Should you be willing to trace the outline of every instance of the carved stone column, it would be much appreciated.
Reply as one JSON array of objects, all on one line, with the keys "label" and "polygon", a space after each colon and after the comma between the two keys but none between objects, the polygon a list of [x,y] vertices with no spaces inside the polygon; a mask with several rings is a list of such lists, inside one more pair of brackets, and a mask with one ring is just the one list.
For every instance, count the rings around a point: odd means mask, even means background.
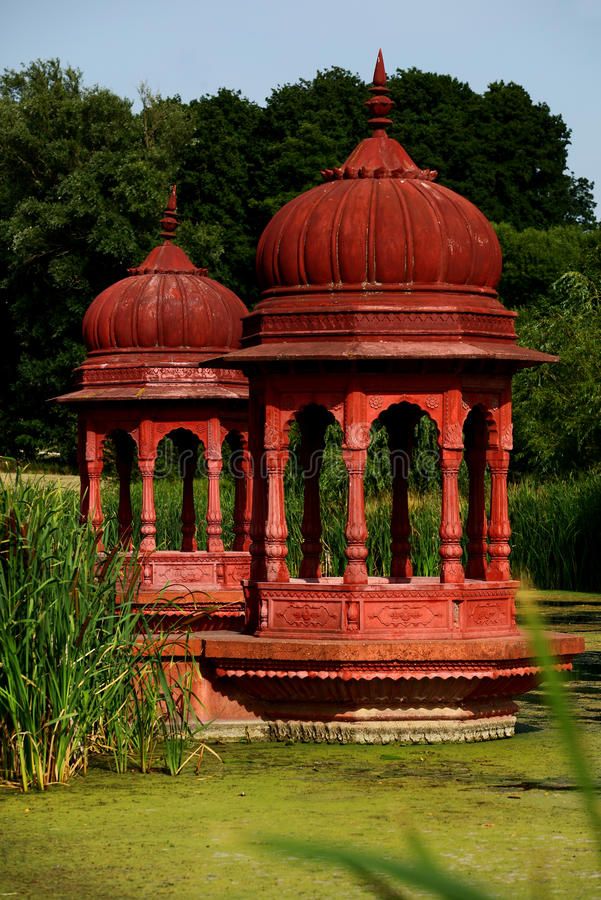
[{"label": "carved stone column", "polygon": [[131,499],[131,476],[133,460],[133,455],[127,448],[117,446],[116,465],[119,481],[118,528],[118,539],[121,546],[125,549],[131,548],[133,519]]},{"label": "carved stone column", "polygon": [[484,449],[479,447],[473,447],[466,452],[466,461],[469,477],[469,490],[468,513],[466,527],[468,539],[468,556],[466,570],[466,577],[473,579],[485,579],[487,567],[487,525],[485,505],[485,484],[486,454]]},{"label": "carved stone column", "polygon": [[236,453],[235,472],[234,525],[234,535],[233,550],[238,551],[249,551],[251,543],[250,532],[252,516],[252,502],[251,457],[248,449],[242,448]]},{"label": "carved stone column", "polygon": [[368,536],[365,512],[364,485],[364,477],[370,433],[366,415],[366,396],[361,390],[351,389],[347,395],[345,406],[345,440],[342,453],[344,462],[348,472],[349,480],[345,554],[348,559],[343,579],[346,584],[367,584],[368,576],[366,561],[368,554],[366,543]]},{"label": "carved stone column", "polygon": [[458,476],[462,455],[462,450],[442,448],[441,453],[442,491],[442,503],[440,532],[440,555],[442,561],[440,579],[442,583],[463,583],[465,577],[462,562],[462,549],[461,545],[462,529],[460,515]]},{"label": "carved stone column", "polygon": [[302,578],[321,578],[322,528],[320,501],[320,476],[323,460],[323,455],[325,431],[321,425],[315,425],[311,430],[311,425],[307,423],[303,432],[301,447],[301,462],[304,478],[304,491],[303,514],[301,529],[303,538],[302,547],[302,560],[299,573]]},{"label": "carved stone column", "polygon": [[140,549],[144,552],[153,552],[156,548],[156,516],[154,496],[154,481],[155,457],[147,458],[139,458],[138,465],[142,480],[141,539]]},{"label": "carved stone column", "polygon": [[[267,504],[266,487],[266,473],[264,456],[265,408],[263,389],[261,383],[254,383],[249,392],[249,449],[251,457],[252,475],[252,516],[250,528],[251,543],[250,548],[251,559],[250,580],[257,582],[266,580],[265,544],[265,531]],[[251,608],[247,603],[248,623],[249,628],[257,627],[259,622],[259,614],[257,609]]]},{"label": "carved stone column", "polygon": [[188,447],[183,451],[182,460],[182,511],[181,515],[182,529],[182,541],[181,548],[182,552],[193,552],[197,550],[196,529],[196,514],[194,500],[194,481],[197,465],[197,447]]},{"label": "carved stone column", "polygon": [[491,476],[491,508],[489,528],[489,549],[490,561],[487,574],[487,580],[507,580],[511,578],[509,559],[511,548],[509,542],[511,532],[508,511],[507,482],[509,463],[509,452],[505,450],[488,450],[486,454]]},{"label": "carved stone column", "polygon": [[366,543],[368,536],[365,513],[364,490],[364,476],[367,457],[367,449],[358,449],[344,448],[343,457],[349,478],[347,521],[345,534],[347,545],[345,551],[347,559],[347,565],[344,574],[344,582],[350,584],[364,584],[368,582],[368,575],[366,561],[368,554]]},{"label": "carved stone column", "polygon": [[77,457],[80,481],[80,524],[84,524],[88,520],[89,514],[89,481],[87,469],[86,455],[87,443],[87,424],[84,418],[80,415],[78,423],[78,436]]},{"label": "carved stone column", "polygon": [[289,574],[286,561],[288,551],[287,544],[287,537],[288,533],[285,514],[284,493],[284,473],[288,457],[288,451],[281,449],[265,449],[265,461],[267,477],[267,515],[265,531],[266,576],[268,581],[275,582],[289,582]]},{"label": "carved stone column", "polygon": [[102,458],[91,459],[86,460],[87,478],[89,486],[89,497],[88,516],[97,535],[97,545],[99,550],[103,549],[102,535],[104,518],[103,516],[100,481],[103,468],[103,462]]},{"label": "carved stone column", "polygon": [[206,460],[207,464],[208,486],[207,513],[206,519],[207,525],[207,551],[212,552],[223,552],[222,529],[222,519],[220,493],[220,477],[222,469],[222,459],[219,420],[211,419],[208,424],[208,434]]}]

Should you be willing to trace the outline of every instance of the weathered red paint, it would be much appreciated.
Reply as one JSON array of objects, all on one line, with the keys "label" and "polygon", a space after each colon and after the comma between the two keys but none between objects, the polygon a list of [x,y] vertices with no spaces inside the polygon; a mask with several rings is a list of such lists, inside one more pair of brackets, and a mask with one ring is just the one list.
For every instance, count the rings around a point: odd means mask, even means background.
[{"label": "weathered red paint", "polygon": [[[512,441],[511,378],[516,369],[556,358],[517,345],[513,312],[504,308],[495,291],[501,271],[501,252],[492,226],[473,204],[435,181],[436,172],[419,169],[400,145],[385,134],[391,107],[382,59],[379,55],[368,105],[374,132],[354,150],[342,168],[324,170],[325,183],[288,202],[271,220],[258,243],[257,270],[263,296],[245,320],[241,349],[221,357],[221,364],[242,369],[249,377],[250,403],[249,436],[255,469],[250,578],[246,585],[247,638],[208,637],[204,646],[205,698],[214,714],[240,718],[309,720],[315,724],[347,720],[487,720],[491,735],[508,733],[505,719],[516,711],[511,698],[531,687],[536,670],[515,620],[515,583],[510,575],[507,470]],[[412,576],[406,472],[396,472],[393,480],[392,577],[369,578],[364,478],[371,424],[386,424],[391,452],[409,451],[416,421],[424,413],[435,423],[438,435],[442,489],[439,579]],[[321,537],[317,466],[306,483],[301,578],[291,578],[288,571],[284,471],[288,454],[288,430],[294,420],[300,426],[302,466],[323,446],[325,427],[336,421],[343,430],[343,458],[349,481],[346,533],[346,568],[342,578],[324,577],[320,571]],[[470,475],[467,561],[464,568],[458,477],[464,454]],[[582,643],[558,637],[554,645],[565,668]],[[492,486],[490,521],[486,519],[484,477],[488,465]],[[218,712],[227,697],[227,712]]]},{"label": "weathered red paint", "polygon": [[[260,736],[331,740],[482,739],[512,734],[516,696],[531,688],[538,670],[515,616],[516,581],[511,580],[507,480],[512,437],[511,378],[516,370],[556,358],[516,344],[515,315],[501,304],[495,289],[501,270],[500,248],[490,223],[469,201],[437,183],[435,171],[419,169],[399,143],[385,134],[392,106],[380,52],[367,105],[374,133],[355,149],[341,168],[323,170],[325,183],[297,197],[279,211],[265,229],[256,256],[262,299],[249,315],[233,293],[209,279],[172,242],[177,222],[174,191],[162,220],[164,241],[130,277],[105,290],[92,304],[83,325],[89,355],[79,371],[78,390],[59,399],[78,407],[82,510],[102,532],[102,443],[116,429],[134,438],[143,482],[141,596],[151,623],[174,634],[168,655],[196,654],[203,676],[197,687],[202,716],[243,729],[261,724]],[[369,578],[364,477],[371,426],[376,422],[387,427],[391,459],[410,454],[416,422],[425,414],[436,424],[441,468],[440,577],[415,578],[411,563],[411,527],[406,468],[393,469],[390,578]],[[183,476],[182,551],[157,551],[153,483],[157,443],[173,429],[184,429],[205,444],[208,472],[207,551],[196,550],[190,456]],[[319,477],[326,428],[336,422],[341,428],[349,488],[348,508],[326,512],[346,516],[346,567],[343,577],[329,577],[321,571],[322,541]],[[295,420],[301,431],[300,463],[306,472],[300,578],[289,577],[284,473],[289,453],[289,427]],[[234,551],[223,552],[219,489],[222,439],[234,430],[244,451],[236,493]],[[130,459],[126,446],[118,456],[120,542],[127,547],[131,536]],[[567,668],[583,646],[581,638],[553,635],[558,668]],[[206,592],[216,591],[225,608],[211,620],[214,631],[183,636],[182,617],[193,632],[203,630]],[[470,475],[464,566],[458,476],[464,458]],[[150,608],[158,590],[168,581],[173,584],[159,608]],[[486,468],[491,482],[490,518],[485,509]],[[243,628],[240,584],[243,580],[245,599]]]},{"label": "weathered red paint", "polygon": [[[225,620],[232,626],[242,622],[242,595],[240,582],[249,572],[250,491],[247,440],[247,382],[245,376],[233,369],[198,368],[198,361],[239,347],[245,306],[233,292],[207,276],[207,270],[195,267],[183,250],[173,243],[177,225],[176,194],[174,185],[162,221],[162,241],[128,277],[105,289],[92,303],[84,318],[83,333],[89,355],[77,371],[78,389],[57,399],[77,407],[79,418],[79,453],[82,490],[82,516],[90,516],[97,530],[101,546],[103,520],[100,484],[103,462],[103,445],[108,437],[117,435],[117,468],[120,482],[119,537],[126,549],[131,545],[132,521],[130,486],[133,457],[131,438],[136,447],[142,488],[139,603],[154,608],[160,592],[159,609],[154,609],[153,618],[169,616],[175,629],[178,616],[194,627],[222,626]],[[176,430],[182,445],[182,542],[180,551],[157,551],[154,487],[157,446],[163,437]],[[236,535],[233,551],[223,551],[219,483],[223,440],[233,433],[243,457],[236,495]],[[209,479],[209,505],[207,513],[207,550],[197,550],[193,484],[199,440],[204,445]],[[203,619],[203,611],[217,603],[226,603],[227,613]]]}]

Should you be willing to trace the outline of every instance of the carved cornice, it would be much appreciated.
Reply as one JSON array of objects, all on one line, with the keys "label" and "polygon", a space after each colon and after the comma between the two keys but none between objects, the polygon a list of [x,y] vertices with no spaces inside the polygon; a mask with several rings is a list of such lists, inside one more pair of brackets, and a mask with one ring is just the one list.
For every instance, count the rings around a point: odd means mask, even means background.
[{"label": "carved cornice", "polygon": [[232,369],[223,369],[193,366],[149,366],[95,367],[89,365],[82,367],[83,383],[137,383],[208,382],[212,383],[227,380],[244,381],[239,371]]}]

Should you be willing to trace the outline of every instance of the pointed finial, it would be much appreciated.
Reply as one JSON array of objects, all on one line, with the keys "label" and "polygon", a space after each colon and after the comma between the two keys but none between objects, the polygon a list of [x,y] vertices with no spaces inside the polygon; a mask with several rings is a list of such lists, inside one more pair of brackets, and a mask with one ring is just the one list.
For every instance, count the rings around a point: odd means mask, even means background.
[{"label": "pointed finial", "polygon": [[161,237],[166,241],[173,240],[178,225],[176,185],[174,183],[171,187],[170,193],[161,223],[162,228]]},{"label": "pointed finial", "polygon": [[387,95],[391,93],[387,86],[387,79],[382,51],[380,48],[377,58],[375,66],[372,86],[368,89],[372,95],[365,103],[368,108],[371,115],[369,123],[374,126],[373,135],[381,134],[385,132],[385,127],[393,122],[388,116],[394,106],[394,101]]},{"label": "pointed finial", "polygon": [[373,78],[373,87],[385,88],[387,80],[382,51],[380,47],[375,66]]}]

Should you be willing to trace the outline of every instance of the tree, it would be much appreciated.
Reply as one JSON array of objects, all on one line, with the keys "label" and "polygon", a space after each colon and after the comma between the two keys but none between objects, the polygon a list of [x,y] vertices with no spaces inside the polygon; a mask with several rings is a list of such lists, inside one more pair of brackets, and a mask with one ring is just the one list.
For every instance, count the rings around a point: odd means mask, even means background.
[{"label": "tree", "polygon": [[518,468],[533,470],[542,475],[560,474],[600,467],[601,462],[601,302],[601,269],[595,279],[578,272],[566,272],[553,286],[548,297],[542,299],[519,318],[519,331],[521,342],[560,356],[560,363],[526,370],[518,374],[514,381],[514,415],[517,439],[514,458]]},{"label": "tree", "polygon": [[271,217],[287,200],[323,181],[320,175],[321,169],[342,164],[359,141],[368,135],[367,117],[363,104],[368,95],[366,87],[358,77],[343,69],[335,67],[318,73],[312,81],[303,80],[275,88],[268,99],[265,112],[264,141],[264,167],[259,174],[260,193],[266,214]]},{"label": "tree", "polygon": [[398,70],[389,83],[396,103],[395,128],[400,140],[419,166],[438,169],[441,182],[472,200],[490,219],[509,223],[519,229],[531,227],[542,228],[565,223],[594,224],[593,184],[582,177],[577,179],[567,169],[567,151],[571,132],[560,115],[552,114],[546,103],[533,103],[525,89],[514,83],[495,82],[482,94],[475,93],[468,85],[448,76],[408,69]]},{"label": "tree", "polygon": [[[254,257],[258,238],[263,225],[257,214],[257,174],[261,166],[263,110],[237,92],[220,89],[215,96],[206,96],[191,102],[189,109],[192,132],[191,139],[180,147],[177,174],[178,194],[187,219],[197,223],[194,251],[202,254],[195,257],[200,264],[210,266],[210,275],[224,282],[247,302],[257,299],[257,292],[254,286]],[[204,242],[198,239],[201,232],[205,235]]]},{"label": "tree", "polygon": [[139,118],[133,115],[130,103],[103,89],[83,87],[81,73],[69,68],[63,70],[57,60],[33,63],[19,72],[7,71],[0,80],[0,314],[3,371],[0,392],[0,429],[4,453],[30,455],[41,448],[55,450],[75,446],[67,427],[68,413],[46,401],[69,385],[72,367],[82,359],[81,322],[86,308],[99,291],[125,274],[125,267],[142,259],[158,229],[157,212],[166,193],[165,158],[154,148],[145,147]]},{"label": "tree", "polygon": [[521,308],[534,304],[547,295],[556,281],[567,271],[582,271],[593,240],[593,232],[589,232],[576,225],[557,225],[546,230],[531,228],[519,231],[507,223],[501,223],[495,227],[503,252],[503,271],[499,288],[500,295],[504,303],[511,308]]}]

